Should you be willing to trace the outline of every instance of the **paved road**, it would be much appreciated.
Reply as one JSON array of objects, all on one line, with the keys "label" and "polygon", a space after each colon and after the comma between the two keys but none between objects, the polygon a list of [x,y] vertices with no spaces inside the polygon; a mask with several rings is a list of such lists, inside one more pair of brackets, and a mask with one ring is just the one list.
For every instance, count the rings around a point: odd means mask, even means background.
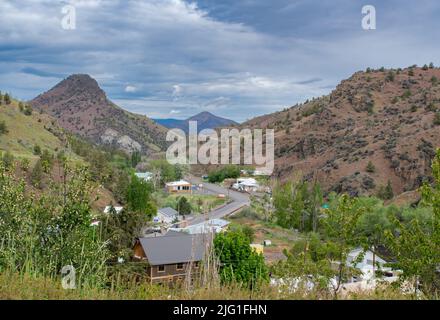
[{"label": "paved road", "polygon": [[198,177],[191,176],[186,178],[186,179],[193,184],[203,184],[203,188],[202,193],[205,192],[215,194],[224,194],[230,198],[232,202],[220,208],[211,211],[205,215],[200,215],[188,222],[191,225],[197,224],[209,219],[223,218],[224,217],[232,214],[245,206],[249,206],[250,204],[249,194],[245,193],[242,193],[227,189],[214,184],[204,182]]}]

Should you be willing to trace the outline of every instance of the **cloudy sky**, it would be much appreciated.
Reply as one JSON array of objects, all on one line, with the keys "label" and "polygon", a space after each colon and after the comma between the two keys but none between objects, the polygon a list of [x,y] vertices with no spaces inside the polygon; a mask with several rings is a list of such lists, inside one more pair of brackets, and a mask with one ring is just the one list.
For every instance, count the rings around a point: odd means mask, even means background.
[{"label": "cloudy sky", "polygon": [[[440,2],[436,0],[403,1],[395,0],[200,0],[196,1],[174,0],[73,0],[69,1],[45,0],[0,0],[0,90],[9,92],[19,99],[30,99],[45,91],[72,73],[87,73],[96,78],[111,100],[128,110],[155,118],[185,118],[204,110],[239,121],[275,111],[313,97],[329,93],[341,80],[366,67],[401,67],[432,62],[440,66]],[[376,8],[377,30],[364,30],[361,25],[363,5],[372,5]],[[76,29],[68,30],[62,28],[63,13],[61,8],[72,4],[76,10]]]}]

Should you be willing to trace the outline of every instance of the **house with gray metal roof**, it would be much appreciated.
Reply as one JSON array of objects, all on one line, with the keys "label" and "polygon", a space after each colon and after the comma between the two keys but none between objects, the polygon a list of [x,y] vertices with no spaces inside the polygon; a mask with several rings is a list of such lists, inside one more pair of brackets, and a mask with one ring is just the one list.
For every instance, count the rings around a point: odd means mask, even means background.
[{"label": "house with gray metal roof", "polygon": [[162,208],[158,209],[157,214],[153,219],[154,223],[159,223],[167,225],[170,225],[178,220],[179,216],[178,212],[174,209],[170,207],[164,207],[166,208]]},{"label": "house with gray metal roof", "polygon": [[201,261],[204,259],[212,242],[212,237],[204,235],[194,235],[178,232],[168,232],[167,234],[137,239],[134,248],[134,258],[138,260],[144,261],[148,263],[147,271],[148,277],[151,283],[176,283],[184,281],[189,276],[196,277],[199,271]]}]

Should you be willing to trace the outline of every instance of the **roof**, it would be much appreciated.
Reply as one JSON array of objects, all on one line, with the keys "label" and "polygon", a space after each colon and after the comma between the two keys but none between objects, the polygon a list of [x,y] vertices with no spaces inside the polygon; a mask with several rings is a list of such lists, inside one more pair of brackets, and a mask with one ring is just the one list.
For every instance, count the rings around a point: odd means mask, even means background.
[{"label": "roof", "polygon": [[166,183],[167,186],[171,186],[186,185],[191,185],[190,183],[184,180],[178,180],[180,181],[175,181]]},{"label": "roof", "polygon": [[135,176],[142,179],[150,179],[152,177],[152,173],[150,172],[137,172],[136,171]]},{"label": "roof", "polygon": [[211,219],[211,220],[188,226],[184,228],[172,228],[169,230],[175,231],[182,232],[190,234],[198,234],[217,233],[221,232],[223,228],[229,224],[231,223],[227,221],[222,219]]},{"label": "roof", "polygon": [[198,235],[193,235],[183,234],[179,235],[172,233],[168,235],[146,238],[140,238],[139,241],[144,251],[149,263],[152,265],[159,265],[181,263],[193,261],[199,261],[203,260],[205,254],[207,241],[206,237]]},{"label": "roof", "polygon": [[162,208],[158,209],[158,213],[160,213],[167,217],[172,218],[174,218],[177,214],[178,216],[178,212],[174,209],[170,207],[164,207],[166,208]]},{"label": "roof", "polygon": [[236,180],[239,185],[248,186],[257,186],[258,188],[258,183],[255,179],[251,178],[240,178]]},{"label": "roof", "polygon": [[[116,206],[114,207],[113,207],[116,213],[120,213],[123,209],[123,207],[121,206]],[[107,214],[110,212],[111,206],[106,206],[103,212]]]}]

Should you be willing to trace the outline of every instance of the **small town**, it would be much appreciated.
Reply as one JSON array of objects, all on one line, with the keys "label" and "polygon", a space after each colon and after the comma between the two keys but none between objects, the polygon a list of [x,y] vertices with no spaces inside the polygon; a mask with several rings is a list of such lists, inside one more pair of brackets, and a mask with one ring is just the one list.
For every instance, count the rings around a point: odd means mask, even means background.
[{"label": "small town", "polygon": [[368,309],[384,317],[399,317],[412,311],[421,314],[440,299],[440,45],[438,39],[440,2],[435,0],[412,1],[224,0],[0,0],[0,308],[15,315],[31,310],[35,316],[118,316],[158,316],[167,319],[233,319],[298,317],[302,310],[308,316],[354,317]]}]

